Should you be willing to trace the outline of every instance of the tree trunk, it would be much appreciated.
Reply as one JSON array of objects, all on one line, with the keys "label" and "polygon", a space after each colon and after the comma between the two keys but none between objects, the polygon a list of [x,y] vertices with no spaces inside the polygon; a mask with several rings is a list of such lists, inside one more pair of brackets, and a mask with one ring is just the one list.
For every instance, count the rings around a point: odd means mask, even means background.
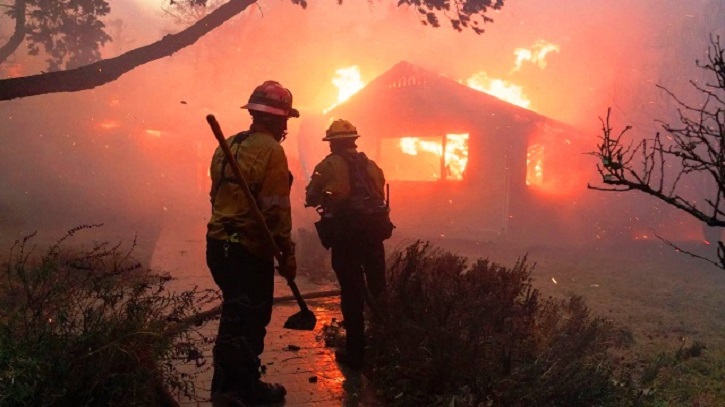
[{"label": "tree trunk", "polygon": [[159,41],[127,52],[117,57],[103,60],[75,69],[45,73],[31,76],[0,80],[0,100],[5,100],[58,92],[71,92],[91,89],[117,79],[122,75],[143,64],[168,56],[194,43],[201,37],[219,26],[244,10],[256,0],[230,0],[191,26],[178,33],[165,36]]},{"label": "tree trunk", "polygon": [[25,36],[26,31],[25,22],[26,4],[25,0],[16,0],[13,13],[16,23],[13,34],[6,44],[0,47],[0,63],[4,62],[9,56],[13,54],[23,41]]}]

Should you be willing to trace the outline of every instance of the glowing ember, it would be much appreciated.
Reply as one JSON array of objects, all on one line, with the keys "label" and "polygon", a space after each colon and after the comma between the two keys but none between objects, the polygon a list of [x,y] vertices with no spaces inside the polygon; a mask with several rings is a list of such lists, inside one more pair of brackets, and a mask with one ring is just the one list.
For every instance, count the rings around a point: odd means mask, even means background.
[{"label": "glowing ember", "polygon": [[514,71],[519,70],[524,61],[533,63],[543,70],[546,66],[546,56],[551,52],[559,52],[560,49],[558,45],[552,44],[542,40],[537,40],[535,44],[529,49],[521,48],[517,48],[514,52],[516,59]]},{"label": "glowing ember", "polygon": [[544,147],[541,145],[535,144],[530,146],[529,147],[527,153],[527,162],[526,185],[529,186],[541,186],[543,183],[543,163]]},{"label": "glowing ember", "polygon": [[17,63],[7,63],[5,67],[6,72],[6,76],[9,78],[15,78],[24,76],[23,67],[21,64]]},{"label": "glowing ember", "polygon": [[97,125],[105,130],[111,130],[119,127],[120,125],[121,124],[117,121],[113,120],[108,120],[101,122]]},{"label": "glowing ember", "polygon": [[514,84],[502,79],[489,78],[485,72],[480,72],[475,74],[466,80],[466,85],[472,88],[491,95],[510,103],[530,110],[530,100],[524,95],[522,87]]},{"label": "glowing ember", "polygon": [[[445,153],[444,164],[447,179],[453,179],[458,180],[462,179],[468,160],[468,134],[447,134],[445,140]],[[399,144],[402,152],[408,155],[418,155],[420,151],[432,153],[440,157],[443,155],[443,146],[441,142],[430,140],[426,140],[416,137],[402,137]]]},{"label": "glowing ember", "polygon": [[352,67],[342,68],[335,71],[335,76],[332,80],[332,82],[338,89],[338,98],[336,103],[322,111],[325,113],[347,100],[365,86],[361,79],[361,77],[358,66],[350,66]]}]

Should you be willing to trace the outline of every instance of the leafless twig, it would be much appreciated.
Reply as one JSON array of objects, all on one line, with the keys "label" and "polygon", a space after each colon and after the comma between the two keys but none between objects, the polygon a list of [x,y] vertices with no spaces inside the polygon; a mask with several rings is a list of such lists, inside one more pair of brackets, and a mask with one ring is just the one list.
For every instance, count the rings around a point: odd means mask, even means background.
[{"label": "leafless twig", "polygon": [[[695,104],[685,101],[663,86],[657,85],[676,103],[679,122],[675,124],[659,121],[663,131],[636,143],[630,140],[628,145],[623,138],[633,127],[628,125],[616,136],[613,132],[610,122],[611,107],[607,112],[606,119],[599,118],[602,124],[601,144],[597,144],[597,151],[588,153],[600,159],[596,167],[604,186],[587,184],[589,189],[620,192],[635,190],[645,193],[685,212],[711,227],[725,227],[725,53],[718,36],[711,36],[707,62],[696,65],[715,77],[715,81],[702,86],[691,80],[690,83],[703,100]],[[717,253],[718,262],[694,255],[725,269],[725,247],[720,240]],[[699,200],[686,198],[680,191],[687,185],[693,185],[701,196]],[[686,253],[670,242],[658,236],[664,242]],[[637,155],[640,161],[636,166]]]}]

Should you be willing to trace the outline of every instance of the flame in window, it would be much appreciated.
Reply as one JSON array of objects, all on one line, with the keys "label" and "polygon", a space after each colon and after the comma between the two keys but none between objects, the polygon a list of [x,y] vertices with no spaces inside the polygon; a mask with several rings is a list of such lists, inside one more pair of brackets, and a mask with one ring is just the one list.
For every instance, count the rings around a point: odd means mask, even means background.
[{"label": "flame in window", "polygon": [[[468,160],[468,134],[447,134],[445,137],[445,156],[443,164],[446,179],[451,179],[458,180],[462,179]],[[425,152],[432,153],[439,157],[443,156],[443,142],[432,139],[422,139],[418,137],[404,137],[400,139],[399,145],[402,152],[407,155],[417,156],[421,152]],[[434,172],[433,177],[439,178],[438,172]]]},{"label": "flame in window", "polygon": [[468,162],[468,134],[446,134],[445,165],[448,171],[448,176],[454,179],[462,179]]},{"label": "flame in window", "polygon": [[543,164],[544,148],[542,145],[534,144],[529,147],[527,153],[527,159],[526,186],[542,186],[543,182]]},{"label": "flame in window", "polygon": [[466,80],[466,85],[469,87],[496,97],[512,104],[528,109],[530,109],[531,102],[524,93],[522,87],[502,79],[491,78],[484,72],[478,72]]},{"label": "flame in window", "polygon": [[361,79],[361,75],[358,66],[354,65],[346,68],[341,68],[336,70],[332,82],[338,89],[338,95],[337,102],[323,111],[325,113],[347,100],[365,86]]}]

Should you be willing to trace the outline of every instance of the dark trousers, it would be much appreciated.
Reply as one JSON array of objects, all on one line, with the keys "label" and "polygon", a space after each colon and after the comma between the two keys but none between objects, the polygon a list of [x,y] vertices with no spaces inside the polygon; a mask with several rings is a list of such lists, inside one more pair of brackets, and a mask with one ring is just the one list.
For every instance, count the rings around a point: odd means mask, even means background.
[{"label": "dark trousers", "polygon": [[347,236],[343,239],[338,239],[332,244],[331,251],[332,266],[341,287],[341,306],[346,332],[346,348],[351,357],[363,359],[364,353],[365,341],[364,330],[364,319],[363,315],[365,299],[365,289],[366,285],[375,300],[385,289],[385,254],[383,242],[362,239],[358,236]]},{"label": "dark trousers", "polygon": [[274,283],[274,265],[273,258],[264,259],[252,254],[240,244],[211,239],[207,239],[206,261],[214,280],[220,289],[223,297],[221,318],[214,348],[214,374],[212,382],[212,393],[240,391],[260,378],[260,356],[263,351],[266,328],[271,319]]}]

